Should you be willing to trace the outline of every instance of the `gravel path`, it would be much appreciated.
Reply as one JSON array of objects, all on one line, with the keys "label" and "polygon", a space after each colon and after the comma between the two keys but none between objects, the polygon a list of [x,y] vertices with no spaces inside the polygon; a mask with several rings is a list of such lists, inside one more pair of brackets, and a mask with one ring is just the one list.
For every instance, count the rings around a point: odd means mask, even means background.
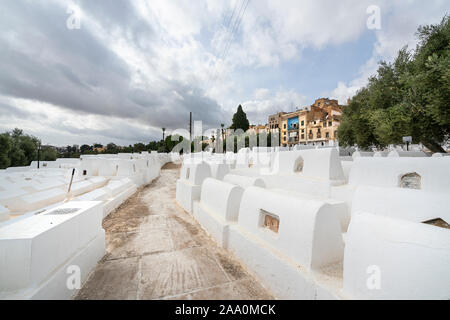
[{"label": "gravel path", "polygon": [[107,253],[97,266],[75,299],[272,299],[271,295],[250,275],[245,270],[243,266],[209,237],[192,217],[175,203],[175,182],[179,175],[179,166],[171,163],[163,167],[160,177],[151,184],[143,188],[103,221],[103,226],[106,232]]}]

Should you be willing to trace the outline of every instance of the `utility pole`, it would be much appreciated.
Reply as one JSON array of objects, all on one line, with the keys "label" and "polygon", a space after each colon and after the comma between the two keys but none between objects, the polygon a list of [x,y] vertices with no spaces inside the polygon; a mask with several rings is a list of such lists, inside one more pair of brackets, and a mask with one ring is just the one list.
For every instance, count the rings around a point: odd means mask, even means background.
[{"label": "utility pole", "polygon": [[190,112],[189,128],[190,137],[190,141],[192,141],[192,112]]},{"label": "utility pole", "polygon": [[39,170],[40,166],[40,158],[41,144],[42,143],[38,142],[38,157],[37,161],[38,160],[37,167]]}]

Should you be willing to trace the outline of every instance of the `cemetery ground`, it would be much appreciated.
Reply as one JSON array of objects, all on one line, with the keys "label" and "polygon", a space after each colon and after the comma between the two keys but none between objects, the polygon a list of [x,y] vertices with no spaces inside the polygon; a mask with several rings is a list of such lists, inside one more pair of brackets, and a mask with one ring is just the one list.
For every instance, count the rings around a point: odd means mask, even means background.
[{"label": "cemetery ground", "polygon": [[175,191],[180,165],[169,163],[162,168],[160,177],[128,199],[125,203],[103,221],[103,227],[106,233],[106,255],[99,263],[74,299],[273,299],[272,295],[258,283],[232,255],[224,249],[219,247],[201,228],[199,224],[175,202]]}]

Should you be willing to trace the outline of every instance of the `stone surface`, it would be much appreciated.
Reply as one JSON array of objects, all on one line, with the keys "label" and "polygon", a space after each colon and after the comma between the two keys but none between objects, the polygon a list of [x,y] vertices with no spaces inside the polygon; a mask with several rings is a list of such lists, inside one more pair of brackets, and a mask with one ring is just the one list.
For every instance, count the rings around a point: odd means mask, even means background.
[{"label": "stone surface", "polygon": [[103,225],[106,231],[107,253],[78,294],[75,299],[273,299],[272,295],[257,282],[234,257],[216,244],[201,228],[198,223],[175,202],[175,182],[179,175],[179,167],[169,163],[162,169],[160,177],[151,184],[140,191],[104,220]]}]

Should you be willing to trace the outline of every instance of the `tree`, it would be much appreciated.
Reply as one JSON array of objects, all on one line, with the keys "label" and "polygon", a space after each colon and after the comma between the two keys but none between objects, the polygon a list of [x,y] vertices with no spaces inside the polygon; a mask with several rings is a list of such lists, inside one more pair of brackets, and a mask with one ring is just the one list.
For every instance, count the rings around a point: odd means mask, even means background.
[{"label": "tree", "polygon": [[41,149],[41,161],[55,161],[57,158],[57,153],[56,148],[55,148],[51,146],[42,146]]},{"label": "tree", "polygon": [[431,150],[443,152],[440,143],[445,140],[448,140],[450,133],[450,17],[445,15],[440,24],[424,26],[419,27],[417,34],[419,39],[419,43],[415,51],[414,58],[411,65],[411,72],[405,76],[404,80],[406,84],[410,89],[407,96],[407,102],[411,104],[414,120],[419,119],[422,121],[415,121],[413,128],[413,138],[415,137]]},{"label": "tree", "polygon": [[11,161],[9,157],[9,153],[11,149],[12,145],[12,142],[10,137],[8,133],[2,133],[4,134],[0,134],[0,169],[4,169],[10,166]]},{"label": "tree", "polygon": [[133,151],[135,152],[139,152],[146,151],[147,149],[146,145],[143,143],[136,143],[135,145],[134,143]]},{"label": "tree", "polygon": [[147,149],[150,151],[157,151],[159,147],[159,146],[158,142],[154,141],[152,141],[147,145]]},{"label": "tree", "polygon": [[348,106],[344,108],[342,120],[338,130],[338,135],[341,145],[357,145],[363,148],[367,148],[371,146],[384,147],[389,144],[402,144],[402,136],[412,136],[414,143],[421,143],[433,152],[445,152],[441,146],[450,136],[450,31],[449,18],[445,17],[439,25],[419,27],[418,34],[420,41],[413,55],[406,47],[400,50],[393,63],[381,62],[376,75],[368,79],[368,85],[360,90],[351,100]]},{"label": "tree", "polygon": [[173,135],[175,136],[170,135],[166,137],[164,143],[165,149],[167,152],[171,152],[175,146],[179,143],[183,141],[183,137],[179,135]]},{"label": "tree", "polygon": [[87,145],[88,144],[83,144],[82,146],[81,144],[80,151],[83,155],[84,154],[91,150],[92,149],[91,146]]},{"label": "tree", "polygon": [[118,149],[117,145],[111,142],[112,143],[108,143],[106,147],[106,152],[109,153],[118,153]]},{"label": "tree", "polygon": [[224,128],[225,124],[223,123],[221,123],[221,128],[222,140],[226,139],[225,138],[224,132]]},{"label": "tree", "polygon": [[249,122],[247,118],[246,114],[243,110],[241,105],[239,105],[235,114],[233,115],[231,129],[235,130],[242,129],[245,133],[249,128]]},{"label": "tree", "polygon": [[37,153],[38,143],[40,143],[39,139],[33,136],[24,134],[22,129],[15,128],[12,132],[8,133],[11,139],[11,147],[8,153],[8,157],[10,160],[10,166],[26,166],[30,165],[31,161],[37,160]]}]

